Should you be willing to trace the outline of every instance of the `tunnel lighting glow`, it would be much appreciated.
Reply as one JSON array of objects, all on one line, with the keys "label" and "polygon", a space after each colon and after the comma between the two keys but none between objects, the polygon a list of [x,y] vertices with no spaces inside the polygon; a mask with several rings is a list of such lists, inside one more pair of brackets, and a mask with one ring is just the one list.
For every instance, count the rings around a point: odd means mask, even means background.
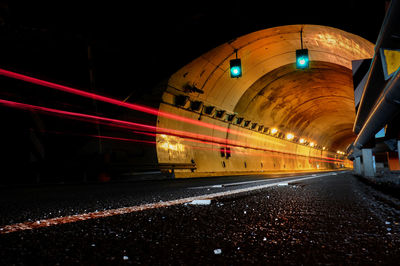
[{"label": "tunnel lighting glow", "polygon": [[305,139],[301,138],[299,141],[300,144],[301,142],[301,144],[305,143]]},{"label": "tunnel lighting glow", "polygon": [[278,132],[278,129],[274,128],[271,129],[271,134],[274,134]]},{"label": "tunnel lighting glow", "polygon": [[315,146],[315,143],[314,142],[310,142],[310,146],[313,147]]},{"label": "tunnel lighting glow", "polygon": [[322,147],[323,150],[327,149],[325,148],[327,147]]},{"label": "tunnel lighting glow", "polygon": [[294,139],[294,135],[292,133],[288,133],[286,137],[289,141],[290,140]]}]

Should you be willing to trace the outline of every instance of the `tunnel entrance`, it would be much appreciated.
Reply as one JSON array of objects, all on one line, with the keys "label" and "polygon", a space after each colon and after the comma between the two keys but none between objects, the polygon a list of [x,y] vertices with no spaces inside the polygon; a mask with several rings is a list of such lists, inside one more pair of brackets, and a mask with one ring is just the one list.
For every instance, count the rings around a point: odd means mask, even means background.
[{"label": "tunnel entrance", "polygon": [[[194,162],[196,169],[184,169],[175,171],[176,175],[181,177],[295,171],[324,170],[342,168],[350,165],[342,152],[353,139],[352,126],[355,115],[351,65],[351,61],[372,57],[374,45],[361,37],[335,28],[313,25],[292,25],[268,29],[248,34],[213,49],[182,68],[169,78],[159,109],[184,118],[177,120],[158,116],[157,154],[159,163],[187,163]],[[295,66],[295,51],[300,48],[300,31],[302,31],[303,45],[309,50],[310,68],[305,70],[298,70]],[[229,62],[236,54],[241,60],[243,71],[241,78],[231,78],[229,72]],[[222,156],[221,149],[229,149],[229,156]]]}]

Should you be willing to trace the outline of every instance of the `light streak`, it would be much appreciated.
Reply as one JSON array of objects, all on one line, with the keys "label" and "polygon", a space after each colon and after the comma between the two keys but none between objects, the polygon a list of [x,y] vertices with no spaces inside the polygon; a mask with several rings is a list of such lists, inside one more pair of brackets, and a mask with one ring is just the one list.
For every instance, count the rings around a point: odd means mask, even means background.
[{"label": "light streak", "polygon": [[[220,145],[229,145],[225,147],[233,147],[246,148],[263,151],[273,152],[287,155],[291,156],[313,158],[309,156],[301,155],[268,149],[261,148],[248,146],[244,145],[237,141],[229,140],[221,138],[188,132],[182,131],[163,128],[158,128],[154,126],[109,118],[80,113],[61,110],[45,107],[16,102],[0,99],[0,104],[7,106],[16,108],[20,109],[31,110],[39,111],[47,113],[60,115],[64,117],[71,118],[78,118],[87,120],[92,121],[102,121],[108,125],[125,128],[131,129],[148,131],[152,132],[156,132],[160,134],[169,134],[185,138],[189,138],[194,139],[198,141],[205,141],[201,143],[213,145],[217,144]],[[336,159],[334,160],[341,161],[345,160]]]},{"label": "light streak", "polygon": [[38,111],[53,114],[60,115],[66,118],[74,118],[83,119],[86,121],[88,120],[92,122],[97,121],[101,121],[108,125],[130,129],[141,130],[153,132],[164,133],[185,138],[192,138],[198,141],[197,142],[214,145],[214,144],[223,145],[231,144],[234,145],[239,145],[239,141],[231,141],[221,138],[198,134],[182,131],[157,127],[153,126],[126,121],[91,115],[61,110],[46,107],[27,104],[16,102],[0,99],[0,104],[11,107],[21,109]]},{"label": "light streak", "polygon": [[[231,129],[184,117],[149,107],[141,105],[129,103],[108,97],[85,91],[62,85],[47,81],[10,71],[4,69],[0,69],[0,75],[20,80],[34,84],[51,88],[61,91],[92,99],[128,108],[134,110],[150,114],[184,122],[211,129],[232,134],[253,138],[257,138],[255,136]],[[119,120],[122,124],[131,123],[128,128],[132,129],[133,124],[141,129],[145,128],[153,130],[154,126],[145,125]],[[117,120],[112,121],[112,119],[103,118],[87,115],[85,115],[81,118],[102,120],[103,122],[112,123],[116,122]],[[187,134],[191,136],[186,135],[185,137],[195,138],[200,135],[180,131],[180,133]],[[214,142],[223,142],[227,140],[219,138],[212,137]],[[75,116],[76,113],[64,111],[60,111],[67,115]],[[279,131],[275,128],[271,128],[271,134],[275,134]],[[174,134],[172,129],[164,129],[166,133]],[[315,143],[311,142],[309,146],[313,147]],[[328,158],[339,161],[344,161],[338,159]],[[235,145],[234,141],[230,141],[231,144]],[[205,140],[211,137],[206,136]],[[38,110],[39,111],[43,111],[48,112],[45,110]],[[302,143],[302,138],[299,142]],[[175,132],[179,132],[177,129]]]},{"label": "light streak", "polygon": [[157,116],[161,116],[170,119],[176,120],[187,123],[216,130],[223,132],[227,132],[238,135],[243,135],[247,136],[248,134],[235,130],[230,129],[220,126],[211,124],[201,121],[188,118],[149,107],[141,105],[124,102],[119,100],[108,97],[85,91],[66,86],[43,80],[35,78],[29,76],[6,70],[0,68],[0,75],[24,81],[30,83],[50,88],[84,97],[107,103],[128,108],[134,110],[150,114]]}]

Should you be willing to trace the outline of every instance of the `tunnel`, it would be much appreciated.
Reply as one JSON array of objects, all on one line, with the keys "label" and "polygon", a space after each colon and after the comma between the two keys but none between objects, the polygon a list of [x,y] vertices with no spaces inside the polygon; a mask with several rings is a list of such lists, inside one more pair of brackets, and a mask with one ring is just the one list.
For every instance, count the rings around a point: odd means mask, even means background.
[{"label": "tunnel", "polygon": [[[354,91],[352,77],[352,61],[373,57],[374,45],[361,37],[332,27],[315,25],[288,25],[262,30],[239,37],[221,45],[207,52],[186,65],[170,76],[164,90],[159,108],[160,112],[167,112],[186,119],[177,120],[158,115],[157,122],[156,148],[158,163],[182,165],[173,170],[176,177],[186,177],[312,171],[320,171],[350,167],[350,163],[345,159],[344,150],[355,138],[352,128],[355,118]],[[296,56],[295,51],[303,45],[309,52],[310,65],[308,69],[297,69],[295,64]],[[243,75],[239,78],[231,78],[229,71],[229,62],[237,57],[241,60]],[[176,132],[180,134],[165,134],[165,129]]]}]

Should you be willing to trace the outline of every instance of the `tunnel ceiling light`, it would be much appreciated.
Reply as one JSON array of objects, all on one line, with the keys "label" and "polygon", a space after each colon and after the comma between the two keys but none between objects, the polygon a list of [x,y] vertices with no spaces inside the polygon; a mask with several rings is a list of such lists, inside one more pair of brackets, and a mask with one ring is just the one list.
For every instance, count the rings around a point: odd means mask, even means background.
[{"label": "tunnel ceiling light", "polygon": [[286,136],[287,139],[290,140],[294,139],[294,135],[292,133],[288,133]]},{"label": "tunnel ceiling light", "polygon": [[325,148],[327,147],[322,147],[323,150],[327,149]]},{"label": "tunnel ceiling light", "polygon": [[313,147],[315,146],[314,142],[310,142],[310,146]]},{"label": "tunnel ceiling light", "polygon": [[271,129],[271,134],[274,134],[278,132],[278,129],[274,128]]},{"label": "tunnel ceiling light", "polygon": [[305,139],[301,138],[299,141],[301,144],[305,143]]},{"label": "tunnel ceiling light", "polygon": [[237,58],[237,49],[234,50],[234,51],[236,54],[236,59],[234,59],[230,60],[230,74],[231,78],[238,78],[242,76],[242,72],[241,59]]}]

